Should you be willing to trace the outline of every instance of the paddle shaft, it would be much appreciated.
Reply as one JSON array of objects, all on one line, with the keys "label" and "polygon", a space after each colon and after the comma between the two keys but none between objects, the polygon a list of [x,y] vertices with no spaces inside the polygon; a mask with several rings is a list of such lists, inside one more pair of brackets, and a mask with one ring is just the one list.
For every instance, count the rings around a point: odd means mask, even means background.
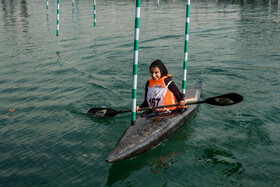
[{"label": "paddle shaft", "polygon": [[[160,106],[152,107],[139,108],[139,111],[154,109],[163,108],[169,107],[180,106],[180,104],[171,104],[169,105],[164,105]],[[196,102],[191,102],[185,104],[187,105],[191,105],[203,103],[206,101],[198,101]]]},{"label": "paddle shaft", "polygon": [[[165,105],[153,107],[149,107],[139,108],[139,111],[150,110],[161,108],[172,107],[177,106],[181,106],[178,104],[173,104],[169,105]],[[185,104],[187,105],[192,105],[196,104],[205,103],[205,101],[199,101],[195,102],[191,102]],[[121,111],[118,111],[118,113],[124,113],[131,112],[131,110],[125,110]]]},{"label": "paddle shaft", "polygon": [[[205,103],[213,105],[225,106],[235,104],[243,100],[243,98],[241,95],[234,93],[228,93],[230,94],[226,94],[214,97],[208,98],[202,101],[191,101],[187,102],[185,99],[186,103],[186,105],[190,105],[199,104]],[[180,104],[169,104],[171,105],[166,105],[151,107],[139,108],[139,111],[156,109],[161,108],[172,107],[176,106],[180,106]],[[120,113],[122,113],[132,111],[130,110],[126,110],[124,111],[120,111]]]},{"label": "paddle shaft", "polygon": [[[240,102],[244,99],[243,98],[241,95],[234,93],[228,93],[230,94],[226,94],[214,97],[208,98],[202,101],[198,101],[188,100],[190,101],[184,100],[186,101],[186,105],[192,105],[206,103],[211,105],[222,106],[227,106],[235,104]],[[121,113],[131,112],[133,110],[129,110],[117,111],[113,109],[107,108],[92,108],[87,112],[90,114],[99,117],[113,117],[118,114]],[[172,107],[176,106],[180,106],[180,104],[169,104],[171,105],[166,105],[151,107],[139,108],[138,111],[151,110],[161,108]]]}]

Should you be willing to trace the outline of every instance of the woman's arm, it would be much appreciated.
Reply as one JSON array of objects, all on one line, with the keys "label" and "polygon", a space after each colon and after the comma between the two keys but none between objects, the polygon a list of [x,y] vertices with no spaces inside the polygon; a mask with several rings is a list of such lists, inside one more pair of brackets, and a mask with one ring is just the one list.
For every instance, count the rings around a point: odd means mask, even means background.
[{"label": "woman's arm", "polygon": [[[184,99],[182,97],[182,96],[178,88],[174,82],[173,80],[169,85],[168,88],[175,96],[177,101],[179,102]],[[165,80],[165,81],[166,86],[169,82],[170,81],[172,80],[168,79],[170,80],[166,79]]]},{"label": "woman's arm", "polygon": [[149,82],[148,80],[145,86],[145,94],[143,103],[139,106],[141,107],[139,108],[148,107],[148,103],[146,97],[147,99],[148,86],[149,86]]},{"label": "woman's arm", "polygon": [[[176,99],[180,106],[180,108],[187,108],[187,107],[186,103],[179,90],[175,83],[173,81],[169,84],[168,88],[174,95],[176,98]],[[170,80],[167,80],[168,82],[166,83],[165,81],[166,86],[167,85]],[[166,81],[166,79],[164,80]]]}]

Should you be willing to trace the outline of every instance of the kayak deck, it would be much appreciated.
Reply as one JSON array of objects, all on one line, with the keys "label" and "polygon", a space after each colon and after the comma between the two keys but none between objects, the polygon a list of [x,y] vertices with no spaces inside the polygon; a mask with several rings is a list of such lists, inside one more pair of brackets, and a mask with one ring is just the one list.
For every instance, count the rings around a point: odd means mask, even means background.
[{"label": "kayak deck", "polygon": [[[139,116],[136,120],[135,125],[128,127],[106,160],[108,162],[113,162],[126,159],[131,158],[148,151],[152,149],[166,139],[172,135],[190,121],[194,115],[198,105],[189,105],[187,110],[178,110],[174,111],[170,114],[159,114],[146,112]],[[194,87],[188,90],[185,95],[187,100],[198,101],[200,98],[202,82],[200,80]]]}]

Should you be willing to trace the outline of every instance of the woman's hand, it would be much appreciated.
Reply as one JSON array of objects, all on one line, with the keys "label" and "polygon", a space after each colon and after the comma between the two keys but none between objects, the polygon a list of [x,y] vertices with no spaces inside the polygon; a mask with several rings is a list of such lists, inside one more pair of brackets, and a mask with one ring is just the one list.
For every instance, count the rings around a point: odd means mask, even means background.
[{"label": "woman's hand", "polygon": [[136,112],[139,113],[140,113],[139,108],[139,106],[136,106]]},{"label": "woman's hand", "polygon": [[187,109],[189,107],[186,105],[186,101],[185,100],[181,100],[179,104],[180,105],[179,108]]}]

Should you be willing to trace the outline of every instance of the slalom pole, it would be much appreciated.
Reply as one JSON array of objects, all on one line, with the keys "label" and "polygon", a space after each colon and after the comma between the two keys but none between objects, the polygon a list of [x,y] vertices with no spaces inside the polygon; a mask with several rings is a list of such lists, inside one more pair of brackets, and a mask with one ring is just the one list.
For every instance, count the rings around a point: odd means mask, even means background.
[{"label": "slalom pole", "polygon": [[136,120],[136,106],[137,80],[138,59],[138,53],[139,37],[140,15],[141,0],[136,0],[136,4],[135,19],[135,25],[134,42],[134,53],[133,70],[133,77],[132,94],[132,112],[131,125],[134,125]]},{"label": "slalom pole", "polygon": [[175,0],[173,0],[173,5],[175,2]]},{"label": "slalom pole", "polygon": [[157,0],[157,5],[159,8],[159,0]]},{"label": "slalom pole", "polygon": [[93,6],[94,10],[94,26],[96,26],[96,0],[94,0]]},{"label": "slalom pole", "polygon": [[72,6],[74,6],[74,0],[72,0]]},{"label": "slalom pole", "polygon": [[48,9],[48,0],[46,2],[46,9]]},{"label": "slalom pole", "polygon": [[59,7],[60,9],[59,4],[59,0],[57,0],[57,23],[56,36],[60,35],[59,34]]},{"label": "slalom pole", "polygon": [[186,92],[186,87],[187,71],[187,67],[188,53],[188,49],[189,33],[189,26],[190,18],[189,20],[190,12],[190,0],[187,0],[186,11],[186,17],[185,34],[185,40],[184,53],[185,51],[184,55],[183,72],[182,88],[182,92],[184,96]]}]

